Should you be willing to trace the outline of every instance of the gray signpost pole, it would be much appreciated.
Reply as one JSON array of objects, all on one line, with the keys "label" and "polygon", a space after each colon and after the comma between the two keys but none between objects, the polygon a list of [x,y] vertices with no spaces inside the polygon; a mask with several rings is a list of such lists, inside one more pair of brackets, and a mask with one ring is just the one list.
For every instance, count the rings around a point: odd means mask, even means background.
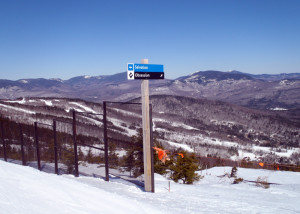
[{"label": "gray signpost pole", "polygon": [[[154,179],[152,171],[151,150],[150,131],[151,125],[150,127],[149,98],[149,80],[142,80],[141,88],[142,100],[142,113],[143,133],[143,142],[144,162],[144,179],[145,191],[148,192],[154,192],[153,181]],[[148,64],[148,60],[143,59],[145,60],[142,60],[142,64]]]}]

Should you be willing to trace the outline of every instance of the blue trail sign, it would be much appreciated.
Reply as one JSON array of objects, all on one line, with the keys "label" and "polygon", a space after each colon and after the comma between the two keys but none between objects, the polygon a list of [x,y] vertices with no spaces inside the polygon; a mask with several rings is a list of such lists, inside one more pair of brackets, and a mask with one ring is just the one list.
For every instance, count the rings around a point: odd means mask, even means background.
[{"label": "blue trail sign", "polygon": [[164,79],[164,69],[163,65],[151,64],[140,64],[128,63],[127,66],[127,74],[128,80],[141,79],[139,80],[154,79]]}]

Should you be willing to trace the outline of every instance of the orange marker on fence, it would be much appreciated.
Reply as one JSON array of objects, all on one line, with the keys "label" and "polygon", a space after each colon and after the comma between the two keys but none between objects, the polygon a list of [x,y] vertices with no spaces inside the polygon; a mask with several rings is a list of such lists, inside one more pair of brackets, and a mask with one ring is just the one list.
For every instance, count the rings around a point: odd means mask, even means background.
[{"label": "orange marker on fence", "polygon": [[162,161],[164,164],[167,160],[171,160],[168,158],[167,151],[168,150],[164,150],[162,149],[157,147],[153,147],[154,151],[155,150],[158,155],[158,159]]},{"label": "orange marker on fence", "polygon": [[180,155],[182,159],[184,156],[182,153],[178,153],[179,157]]}]

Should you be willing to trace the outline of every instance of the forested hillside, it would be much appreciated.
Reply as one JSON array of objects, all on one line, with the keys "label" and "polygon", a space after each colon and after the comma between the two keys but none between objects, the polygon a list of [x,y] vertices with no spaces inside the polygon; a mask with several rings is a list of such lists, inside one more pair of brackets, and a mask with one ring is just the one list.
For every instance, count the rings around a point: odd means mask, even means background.
[{"label": "forested hillside", "polygon": [[[248,158],[254,160],[262,159],[272,162],[299,163],[299,142],[300,124],[278,114],[277,111],[263,111],[250,109],[219,101],[214,101],[202,99],[196,99],[177,96],[158,95],[156,96],[151,96],[151,102],[153,106],[153,124],[154,136],[166,149],[178,148],[180,147],[188,151],[193,151],[202,156],[209,156],[238,159]],[[2,100],[0,103],[2,116],[21,123],[31,124],[35,121],[52,124],[53,119],[72,121],[71,109],[75,109],[78,112],[84,112],[98,114],[102,114],[103,110],[102,103],[94,103],[81,100],[76,100],[53,98],[24,98],[17,100]],[[120,140],[113,140],[117,145],[119,141],[125,141],[130,142],[132,136],[137,135],[139,127],[141,129],[141,109],[140,105],[133,105],[115,104],[111,103],[108,106],[109,137]],[[103,119],[101,115],[96,115],[89,117],[82,115],[77,117],[79,126],[78,131],[81,135],[96,137],[103,140]],[[136,98],[133,102],[140,102]]]}]

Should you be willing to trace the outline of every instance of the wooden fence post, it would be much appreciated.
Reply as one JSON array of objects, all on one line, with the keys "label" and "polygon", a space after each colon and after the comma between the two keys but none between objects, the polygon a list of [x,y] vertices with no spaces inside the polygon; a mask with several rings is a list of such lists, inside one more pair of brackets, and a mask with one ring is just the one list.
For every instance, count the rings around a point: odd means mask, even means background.
[{"label": "wooden fence post", "polygon": [[74,150],[74,154],[75,170],[75,177],[79,177],[78,162],[77,144],[76,137],[77,133],[76,132],[76,113],[74,109],[73,110],[73,136]]},{"label": "wooden fence post", "polygon": [[143,136],[143,146],[144,166],[144,179],[145,191],[148,192],[152,192],[153,189],[152,184],[152,170],[151,153],[152,147],[151,149],[150,122],[150,110],[149,103],[150,105],[149,96],[149,80],[142,80],[141,88],[142,102],[142,116]]},{"label": "wooden fence post", "polygon": [[105,180],[108,181],[109,181],[109,171],[108,154],[108,147],[107,130],[107,116],[106,107],[106,103],[104,100],[103,105],[103,123],[104,135],[104,139],[105,155]]},{"label": "wooden fence post", "polygon": [[54,150],[55,166],[55,174],[59,175],[58,174],[58,158],[57,149],[57,145],[56,130],[56,122],[57,121],[53,120],[53,134],[54,146]]},{"label": "wooden fence post", "polygon": [[39,145],[38,136],[38,131],[37,122],[34,122],[35,137],[35,141],[36,151],[37,159],[38,169],[41,170],[40,157]]},{"label": "wooden fence post", "polygon": [[4,160],[7,161],[7,156],[6,145],[5,141],[4,134],[3,122],[1,120],[0,124],[1,122],[1,127],[2,141],[3,148]]},{"label": "wooden fence post", "polygon": [[20,137],[21,151],[22,161],[22,165],[26,165],[24,150],[24,141],[22,127],[20,123],[19,125]]}]

